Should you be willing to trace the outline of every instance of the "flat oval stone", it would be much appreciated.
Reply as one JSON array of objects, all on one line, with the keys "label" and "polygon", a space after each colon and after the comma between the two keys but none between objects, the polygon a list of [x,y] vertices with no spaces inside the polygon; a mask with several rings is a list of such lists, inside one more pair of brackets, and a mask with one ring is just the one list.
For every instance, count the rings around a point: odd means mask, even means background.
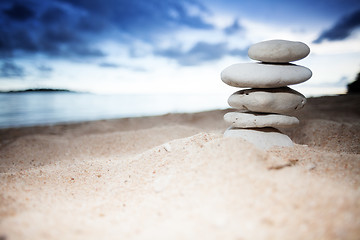
[{"label": "flat oval stone", "polygon": [[265,62],[274,63],[283,63],[295,61],[305,58],[310,52],[310,48],[304,43],[285,40],[268,40],[270,41],[265,41],[257,43],[251,46],[248,51],[248,55],[251,59]]},{"label": "flat oval stone", "polygon": [[241,90],[234,93],[229,97],[228,102],[230,106],[239,110],[244,111],[260,112],[269,113],[281,113],[279,114],[290,113],[300,109],[304,106],[306,102],[306,98],[300,93],[288,87],[281,88],[277,88],[261,89],[257,88]]},{"label": "flat oval stone", "polygon": [[312,77],[312,72],[307,68],[302,66],[291,64],[275,64],[253,63],[237,63],[239,64],[234,64],[228,67],[222,71],[221,76],[222,81],[227,84],[234,87],[247,88],[274,88],[283,87],[304,82]]},{"label": "flat oval stone", "polygon": [[295,125],[299,124],[299,120],[295,117],[277,114],[267,114],[247,113],[233,112],[229,112],[224,115],[224,120],[232,125],[232,127],[241,128],[251,128],[274,127],[291,127]]},{"label": "flat oval stone", "polygon": [[267,150],[272,147],[277,146],[287,147],[291,147],[294,145],[292,141],[288,136],[273,128],[246,129],[237,128],[230,127],[224,132],[224,137],[230,138],[241,138],[253,144],[258,148],[263,150]]}]

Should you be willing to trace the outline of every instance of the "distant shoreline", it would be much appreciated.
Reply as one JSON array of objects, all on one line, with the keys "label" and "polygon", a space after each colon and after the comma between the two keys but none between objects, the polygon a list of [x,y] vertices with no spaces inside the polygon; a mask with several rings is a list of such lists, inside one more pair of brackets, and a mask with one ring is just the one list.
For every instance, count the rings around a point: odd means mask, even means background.
[{"label": "distant shoreline", "polygon": [[0,91],[0,93],[37,93],[42,92],[40,93],[53,92],[59,92],[74,93],[78,93],[78,92],[65,89],[56,89],[40,88],[37,88],[33,89],[18,90],[6,91]]}]

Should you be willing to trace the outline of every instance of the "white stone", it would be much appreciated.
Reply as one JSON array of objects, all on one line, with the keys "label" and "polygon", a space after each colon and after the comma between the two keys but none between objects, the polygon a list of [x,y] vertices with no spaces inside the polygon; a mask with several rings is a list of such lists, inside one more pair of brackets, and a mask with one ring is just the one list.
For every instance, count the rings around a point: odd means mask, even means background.
[{"label": "white stone", "polygon": [[315,169],[317,165],[314,163],[310,163],[306,165],[306,169],[310,171]]},{"label": "white stone", "polygon": [[296,61],[304,58],[310,53],[310,49],[305,43],[283,40],[268,40],[270,41],[265,41],[257,43],[251,46],[248,51],[248,55],[251,59],[265,62],[276,63],[282,63]]},{"label": "white stone", "polygon": [[304,82],[310,78],[311,78],[312,74],[311,70],[305,67],[297,65],[291,64],[276,64],[254,63],[239,63],[230,66],[223,70],[221,74],[221,78],[223,82],[229,85],[234,87],[247,88],[274,88],[283,87]]},{"label": "white stone", "polygon": [[299,124],[299,120],[295,117],[277,114],[265,114],[247,113],[233,112],[229,112],[224,115],[224,120],[232,125],[232,127],[241,128],[250,128],[273,127],[291,127],[295,125]]},{"label": "white stone", "polygon": [[304,106],[306,102],[306,98],[300,93],[292,89],[287,87],[281,88],[259,89],[247,89],[236,92],[229,97],[228,102],[230,106],[239,110],[244,111],[260,112],[271,113],[281,113],[279,114],[290,113],[300,109]]},{"label": "white stone", "polygon": [[169,143],[165,143],[163,146],[164,148],[167,152],[171,152],[171,147]]},{"label": "white stone", "polygon": [[237,138],[241,138],[253,144],[258,148],[263,150],[267,150],[274,146],[291,147],[294,145],[292,141],[288,136],[273,128],[248,129],[233,128],[229,127],[224,133],[224,137]]}]

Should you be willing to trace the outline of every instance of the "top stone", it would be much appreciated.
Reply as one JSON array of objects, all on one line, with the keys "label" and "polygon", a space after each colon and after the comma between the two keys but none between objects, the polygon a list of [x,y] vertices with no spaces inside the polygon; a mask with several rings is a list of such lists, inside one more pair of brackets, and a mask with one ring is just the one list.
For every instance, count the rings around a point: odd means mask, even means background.
[{"label": "top stone", "polygon": [[271,63],[283,63],[295,61],[305,58],[310,52],[310,48],[305,44],[301,42],[297,42],[285,40],[268,40],[270,41],[265,41],[257,43],[251,46],[248,51],[248,55],[251,59]]}]

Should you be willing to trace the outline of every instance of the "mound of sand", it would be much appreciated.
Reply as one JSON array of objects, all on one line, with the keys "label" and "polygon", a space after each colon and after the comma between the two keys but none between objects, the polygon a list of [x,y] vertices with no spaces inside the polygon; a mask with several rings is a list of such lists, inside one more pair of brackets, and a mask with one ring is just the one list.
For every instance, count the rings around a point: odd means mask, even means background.
[{"label": "mound of sand", "polygon": [[227,127],[222,117],[227,110],[187,114],[170,114],[161,116],[100,121],[74,124],[0,130],[0,239],[256,239],[359,239],[360,232],[360,96],[339,96],[308,99],[308,104],[298,114],[301,123],[297,128],[284,130],[297,144],[292,148],[273,148],[265,153],[242,139],[223,139],[222,134]]}]

